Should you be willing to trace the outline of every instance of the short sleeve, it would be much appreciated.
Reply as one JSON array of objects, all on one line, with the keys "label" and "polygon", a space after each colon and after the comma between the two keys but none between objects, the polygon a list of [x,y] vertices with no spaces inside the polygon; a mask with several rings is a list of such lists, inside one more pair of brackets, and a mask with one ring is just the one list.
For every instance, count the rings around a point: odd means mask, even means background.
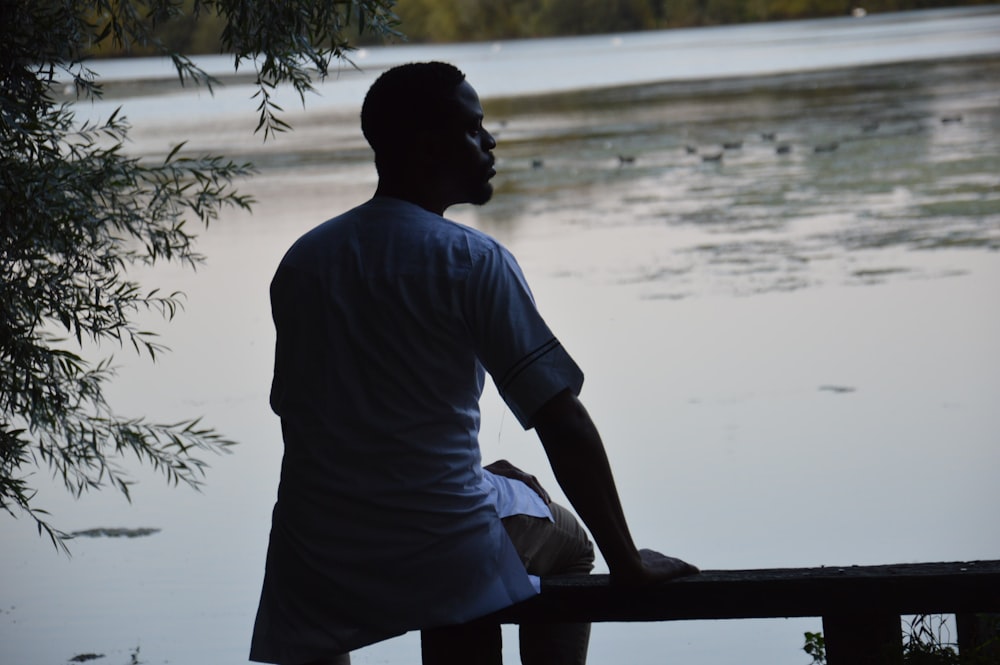
[{"label": "short sleeve", "polygon": [[494,381],[500,394],[522,426],[529,430],[534,414],[551,398],[567,389],[578,395],[583,383],[583,373],[549,328],[538,311],[522,271],[511,254],[503,246],[495,245],[472,265],[465,305],[471,332],[479,359]]}]

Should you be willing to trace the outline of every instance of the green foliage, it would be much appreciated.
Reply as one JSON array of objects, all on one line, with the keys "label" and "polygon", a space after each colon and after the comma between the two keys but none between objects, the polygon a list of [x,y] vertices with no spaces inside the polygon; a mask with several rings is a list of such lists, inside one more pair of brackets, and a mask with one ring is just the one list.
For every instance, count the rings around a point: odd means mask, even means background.
[{"label": "green foliage", "polygon": [[[886,0],[636,0],[428,0],[399,0],[396,9],[400,27],[412,42],[456,42],[611,33],[656,29],[849,15],[854,7],[861,6],[871,13],[956,5],[991,4],[992,0]],[[177,0],[178,10],[163,16],[151,32],[153,38],[172,50],[194,54],[228,52],[230,48],[221,38],[228,19],[221,12],[222,2],[202,0]],[[396,35],[392,29],[369,31],[366,24],[357,21],[343,23],[341,36],[356,44],[380,43]],[[157,53],[156,44],[134,44],[116,45],[105,41],[91,49],[91,53],[106,56]],[[370,11],[388,18],[387,2],[372,2],[369,7],[347,9],[353,2],[332,0],[316,4],[343,9],[342,17],[365,16]],[[271,2],[270,10],[279,10],[289,4]],[[265,2],[248,3],[263,7]]]},{"label": "green foliage", "polygon": [[[181,50],[197,32],[217,36],[218,50],[234,55],[234,69],[249,65],[255,69],[260,122],[256,131],[263,130],[265,138],[289,128],[278,115],[282,109],[271,100],[274,89],[281,84],[291,84],[303,100],[306,92],[313,91],[313,77],[325,77],[332,59],[346,59],[353,48],[350,37],[368,34],[384,39],[400,36],[394,28],[397,22],[393,9],[396,0],[292,0],[280,2],[269,0],[90,0],[86,2],[59,0],[56,4],[75,21],[73,48],[66,69],[71,71],[85,55],[157,54],[172,57],[182,84],[189,81],[210,88],[218,82],[202,70]],[[1,0],[22,5],[22,0]]]},{"label": "green foliage", "polygon": [[910,621],[903,645],[903,662],[907,665],[958,665],[959,659],[956,645],[951,639],[948,633],[945,618],[940,615],[917,615]]},{"label": "green foliage", "polygon": [[130,483],[122,462],[131,455],[162,473],[170,484],[200,485],[205,465],[199,453],[224,451],[233,443],[195,419],[165,424],[117,415],[104,397],[104,388],[115,375],[112,356],[94,362],[86,356],[107,346],[126,347],[155,359],[164,349],[153,333],[137,327],[136,316],[150,310],[170,320],[182,305],[182,294],[146,289],[128,276],[130,267],[171,261],[195,267],[203,259],[195,250],[191,223],[210,224],[227,207],[249,208],[251,200],[235,191],[233,181],[250,175],[253,167],[211,155],[189,156],[181,142],[159,160],[140,160],[125,153],[129,124],[119,110],[103,121],[78,123],[71,103],[59,103],[52,91],[69,81],[84,100],[100,96],[101,84],[83,62],[84,55],[102,44],[150,49],[173,58],[181,82],[214,83],[182,52],[169,49],[156,30],[190,10],[194,16],[213,11],[226,20],[221,39],[237,60],[256,67],[261,128],[265,137],[287,128],[269,94],[276,86],[289,82],[303,97],[333,58],[344,57],[351,47],[343,37],[347,25],[384,34],[392,32],[391,0],[303,0],[278,3],[246,0],[91,0],[0,0],[0,44],[0,197],[0,507],[14,516],[26,512],[60,547],[66,535],[46,522],[46,513],[32,503],[31,469],[46,466],[74,494],[110,486],[129,496]]},{"label": "green foliage", "polygon": [[847,16],[858,4],[871,12],[889,11],[961,4],[987,4],[993,0],[965,0],[959,3],[949,0],[870,0],[853,2],[849,0],[504,0],[399,0],[397,10],[401,27],[411,41],[451,42],[611,33],[656,29],[831,16]]},{"label": "green foliage", "polygon": [[401,25],[412,41],[452,42],[590,34],[606,32],[636,31],[658,26],[658,3],[647,0],[511,0],[503,3],[484,0],[400,0],[397,11]]},{"label": "green foliage", "polygon": [[370,31],[381,36],[394,36],[395,16],[391,10],[395,0],[300,0],[296,2],[277,2],[253,0],[202,0],[202,4],[215,6],[227,19],[222,34],[222,48],[235,55],[237,69],[244,59],[256,65],[260,120],[257,130],[264,130],[266,135],[289,128],[276,114],[282,109],[271,100],[271,93],[278,84],[291,83],[304,102],[304,94],[312,89],[312,74],[306,66],[311,65],[320,77],[325,77],[332,58],[345,58],[352,48],[346,37],[349,28],[361,32]]},{"label": "green foliage", "polygon": [[807,654],[813,658],[812,665],[826,665],[826,653],[825,640],[823,634],[818,632],[808,632],[804,632],[805,642],[803,649]]},{"label": "green foliage", "polygon": [[[958,665],[960,661],[955,643],[951,641],[944,616],[927,614],[914,616],[905,630],[902,648],[902,665]],[[805,641],[803,649],[812,659],[811,665],[825,665],[827,661],[825,640],[822,633],[805,632]],[[973,655],[969,655],[963,662],[973,663],[978,662]]]}]

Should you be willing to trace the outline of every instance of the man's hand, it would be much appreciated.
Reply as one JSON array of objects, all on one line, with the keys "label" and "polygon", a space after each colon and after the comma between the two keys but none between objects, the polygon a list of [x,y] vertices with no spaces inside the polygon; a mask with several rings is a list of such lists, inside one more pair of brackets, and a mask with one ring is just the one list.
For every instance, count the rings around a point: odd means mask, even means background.
[{"label": "man's hand", "polygon": [[631,566],[624,570],[611,570],[611,579],[612,583],[624,586],[641,586],[653,584],[699,573],[699,569],[695,566],[679,559],[671,557],[650,549],[640,549],[639,554],[640,560],[636,566]]},{"label": "man's hand", "polygon": [[533,417],[533,424],[543,445],[556,478],[565,494],[592,534],[609,567],[612,583],[625,586],[641,586],[659,583],[699,572],[698,568],[681,560],[650,550],[637,550],[629,530],[602,440],[585,408],[571,391],[564,390],[544,404]]},{"label": "man's hand", "polygon": [[516,467],[507,460],[499,460],[483,467],[486,470],[498,476],[502,476],[521,481],[538,494],[547,505],[552,502],[549,495],[540,484],[536,477]]}]

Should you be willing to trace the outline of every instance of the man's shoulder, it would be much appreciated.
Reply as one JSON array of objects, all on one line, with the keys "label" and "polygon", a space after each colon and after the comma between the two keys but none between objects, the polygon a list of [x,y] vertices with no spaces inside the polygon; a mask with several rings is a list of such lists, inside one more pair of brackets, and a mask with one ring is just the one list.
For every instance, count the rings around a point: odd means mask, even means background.
[{"label": "man's shoulder", "polygon": [[448,253],[457,248],[468,252],[469,257],[473,262],[483,255],[506,251],[498,241],[486,232],[426,210],[415,204],[402,200],[385,197],[376,197],[366,204],[360,212],[375,223],[371,224],[372,229],[380,227],[378,232],[387,236],[394,235],[422,245],[433,251],[437,249]]},{"label": "man's shoulder", "polygon": [[426,210],[405,200],[377,196],[351,209],[325,221],[303,234],[287,251],[281,263],[284,268],[324,265],[344,258],[344,252],[395,261],[399,268],[412,264],[428,269],[435,265],[448,265],[450,270],[468,271],[478,265],[498,267],[514,262],[512,255],[500,242],[485,232]]},{"label": "man's shoulder", "polygon": [[307,232],[299,239],[299,243],[309,243],[342,233],[358,225],[366,225],[381,234],[392,230],[415,229],[433,229],[436,236],[468,238],[478,243],[491,246],[500,245],[493,237],[482,231],[426,210],[415,204],[405,200],[382,196],[376,196],[369,200],[321,223]]},{"label": "man's shoulder", "polygon": [[355,233],[354,229],[371,222],[393,216],[391,212],[376,204],[376,199],[371,199],[322,222],[308,230],[296,239],[286,252],[282,261],[282,265],[314,260],[337,250]]}]

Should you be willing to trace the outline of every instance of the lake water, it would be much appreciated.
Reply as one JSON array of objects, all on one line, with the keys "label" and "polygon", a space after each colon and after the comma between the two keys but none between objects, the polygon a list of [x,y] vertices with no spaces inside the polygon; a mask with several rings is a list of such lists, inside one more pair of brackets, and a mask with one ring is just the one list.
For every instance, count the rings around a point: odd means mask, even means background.
[{"label": "lake water", "polygon": [[[120,375],[109,396],[120,412],[168,420],[199,415],[240,444],[233,454],[213,459],[202,493],[170,487],[140,468],[132,505],[110,491],[73,500],[38,472],[39,502],[66,531],[99,527],[154,527],[161,531],[144,538],[78,538],[70,560],[55,552],[26,519],[0,521],[0,662],[12,665],[58,665],[80,653],[103,654],[108,665],[142,662],[199,665],[246,662],[281,454],[279,425],[267,407],[273,344],[266,287],[282,252],[302,231],[369,196],[376,178],[356,124],[357,104],[379,66],[431,57],[455,61],[483,94],[490,127],[499,136],[497,194],[486,208],[454,208],[451,217],[494,234],[518,255],[546,318],[588,375],[582,396],[604,435],[636,540],[711,569],[866,564],[999,558],[1000,535],[995,516],[1000,489],[1000,119],[1000,7],[632,35],[459,46],[376,49],[358,55],[364,73],[344,73],[292,117],[296,132],[265,145],[249,134],[254,122],[248,87],[236,81],[210,98],[159,83],[155,63],[101,63],[110,81],[107,100],[91,107],[96,116],[120,102],[135,125],[133,151],[160,154],[182,136],[193,146],[254,158],[262,172],[243,187],[258,199],[254,214],[229,213],[200,238],[208,263],[195,273],[164,265],[148,276],[149,283],[188,293],[187,309],[173,323],[156,325],[173,351],[154,366],[119,352]],[[801,633],[820,629],[820,619],[596,625],[591,663],[805,665]],[[483,455],[513,459],[556,489],[534,434],[523,433],[492,390],[484,398]],[[356,652],[355,663],[419,664],[419,638],[413,634]]]}]

